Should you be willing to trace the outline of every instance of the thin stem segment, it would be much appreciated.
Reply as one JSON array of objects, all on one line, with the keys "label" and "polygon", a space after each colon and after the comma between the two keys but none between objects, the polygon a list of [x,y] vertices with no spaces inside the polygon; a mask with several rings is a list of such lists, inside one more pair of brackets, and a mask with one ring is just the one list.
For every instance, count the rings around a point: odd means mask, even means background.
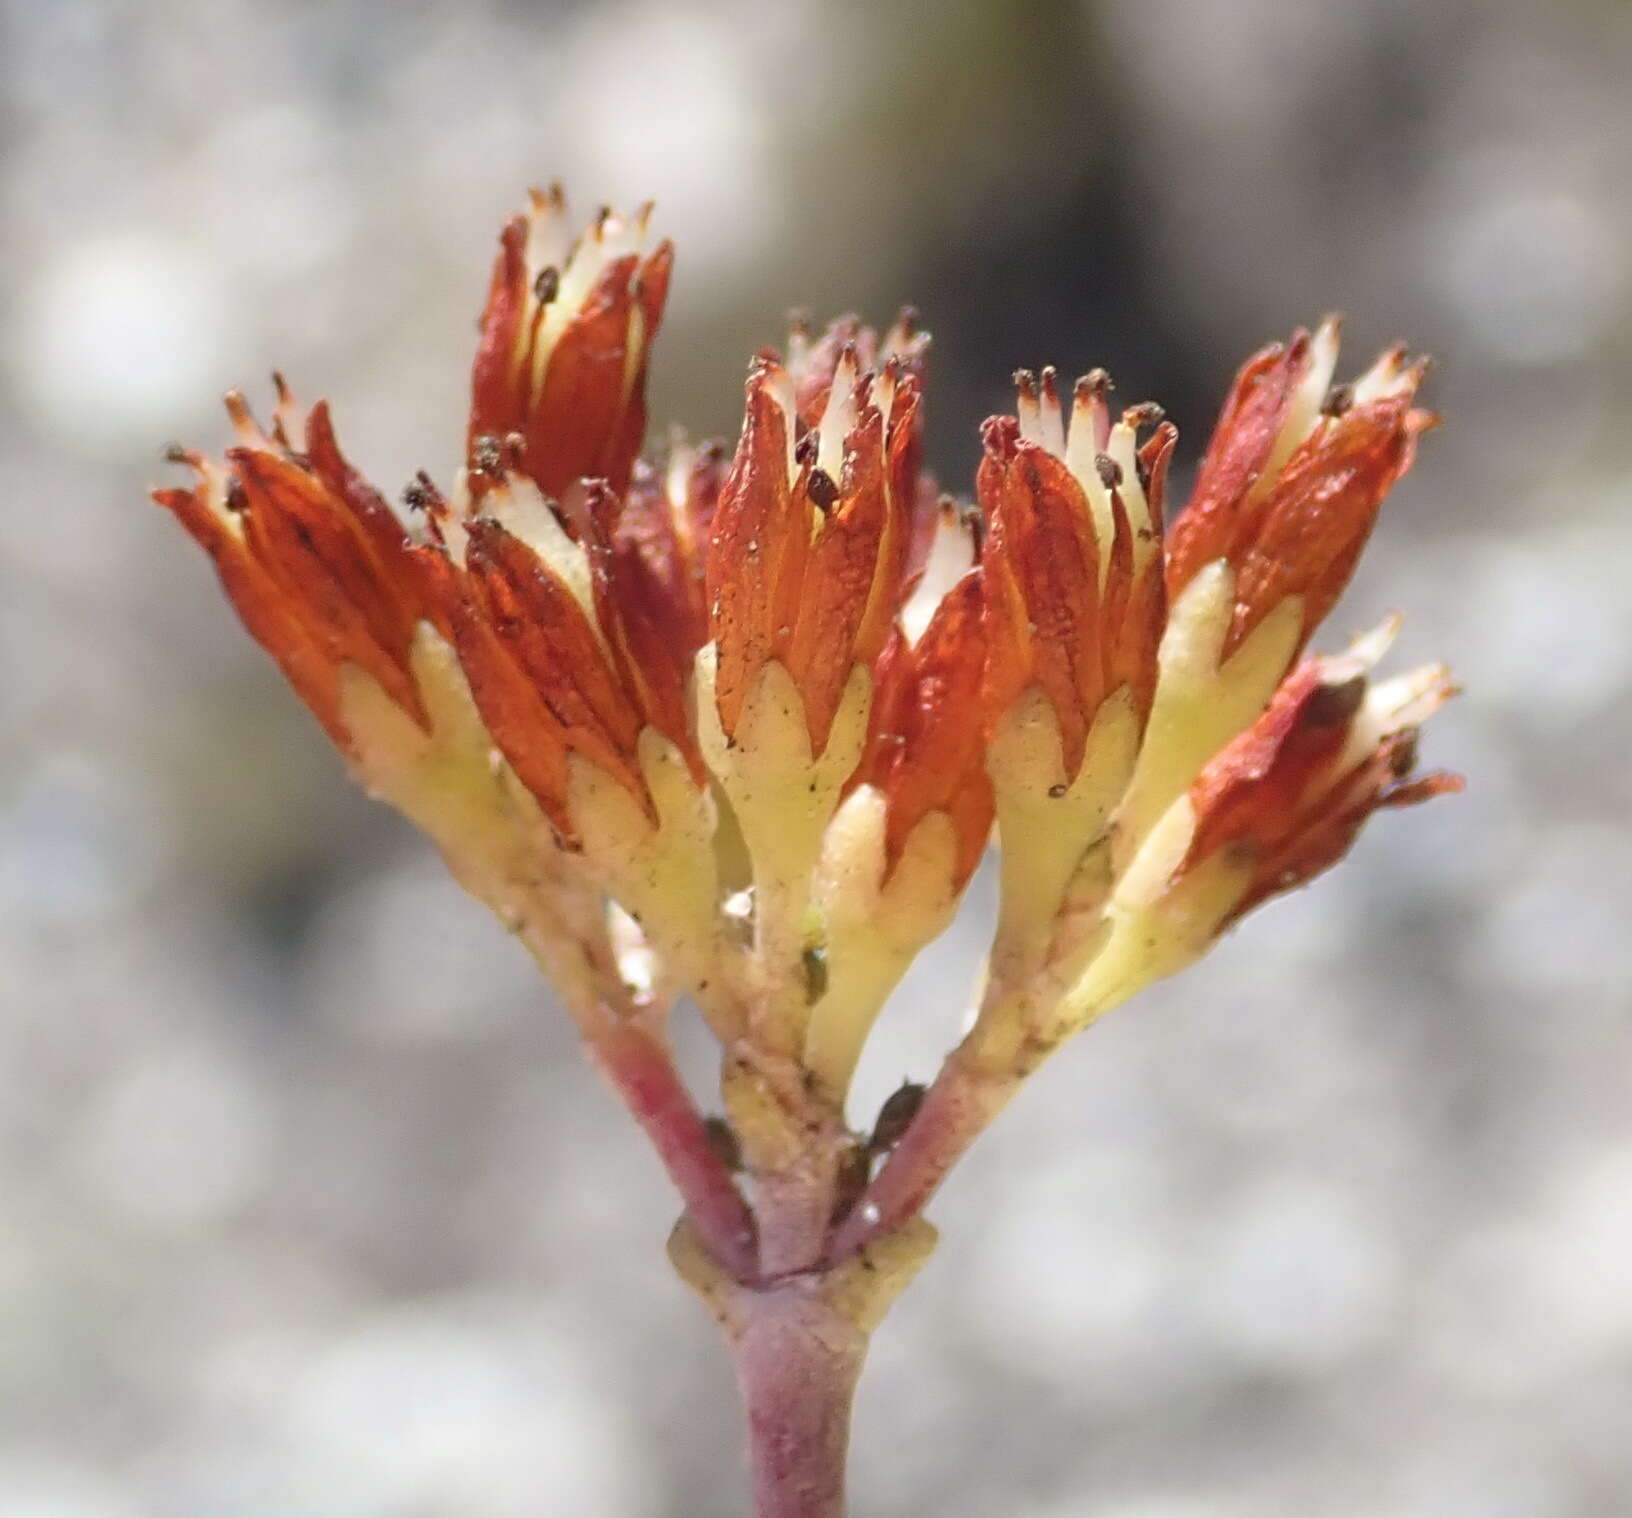
[{"label": "thin stem segment", "polygon": [[585,1033],[589,1053],[652,1142],[686,1206],[688,1216],[718,1263],[741,1281],[749,1278],[755,1269],[754,1223],[741,1193],[712,1146],[698,1110],[675,1067],[666,1043],[634,1022],[610,1021]]},{"label": "thin stem segment", "polygon": [[832,1265],[849,1258],[918,1216],[968,1147],[1008,1103],[1022,1079],[1011,1071],[994,1072],[978,1065],[962,1047],[947,1058],[906,1134],[832,1237],[825,1258]]}]

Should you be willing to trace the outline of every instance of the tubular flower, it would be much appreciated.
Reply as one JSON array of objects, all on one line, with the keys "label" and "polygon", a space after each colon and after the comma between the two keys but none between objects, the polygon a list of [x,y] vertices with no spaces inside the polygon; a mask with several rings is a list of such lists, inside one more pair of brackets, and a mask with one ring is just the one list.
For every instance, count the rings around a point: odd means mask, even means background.
[{"label": "tubular flower", "polygon": [[877,789],[886,799],[885,863],[887,875],[897,867],[909,839],[925,817],[940,814],[950,821],[955,854],[950,878],[960,891],[984,853],[992,823],[993,803],[979,720],[979,685],[984,653],[978,634],[983,602],[981,570],[971,567],[936,603],[932,617],[916,639],[904,627],[895,634],[879,663],[871,729],[858,780]]},{"label": "tubular flower", "polygon": [[[1027,370],[1017,374],[1018,414],[987,422],[977,490],[990,525],[981,557],[987,582],[984,701],[1005,857],[1005,878],[996,965],[1000,984],[1033,969],[1073,874],[1101,836],[1130,774],[1150,709],[1165,604],[1160,537],[1166,474],[1177,432],[1153,405],[1130,407],[1113,426],[1106,404],[1109,378],[1099,370],[1077,381],[1068,427],[1050,368],[1039,379]],[[1155,429],[1141,447],[1138,434],[1145,425]]]},{"label": "tubular flower", "polygon": [[1234,606],[1222,653],[1227,659],[1263,620],[1291,597],[1299,601],[1298,647],[1325,617],[1349,580],[1387,491],[1412,464],[1418,436],[1437,419],[1412,404],[1427,365],[1408,362],[1403,346],[1389,350],[1355,383],[1333,387],[1339,323],[1331,317],[1312,336],[1300,328],[1287,345],[1272,345],[1250,359],[1238,375],[1200,470],[1193,495],[1172,530],[1167,566],[1168,590],[1176,598],[1204,566],[1222,560],[1234,570]]},{"label": "tubular flower", "polygon": [[[802,1428],[832,1453],[852,1375],[870,1329],[933,1242],[920,1213],[953,1162],[1045,1055],[1111,1005],[1188,963],[1253,907],[1333,865],[1373,814],[1456,789],[1452,776],[1413,776],[1417,728],[1452,692],[1439,667],[1372,683],[1389,627],[1333,658],[1305,655],[1432,416],[1414,404],[1425,366],[1392,349],[1354,383],[1332,389],[1337,323],[1260,352],[1236,377],[1185,509],[1163,526],[1175,430],[1152,404],[1112,413],[1102,370],[1082,378],[1063,407],[1054,370],[1018,374],[1015,413],[985,423],[973,507],[940,496],[922,466],[926,338],[909,312],[881,335],[849,316],[753,359],[737,445],[671,443],[664,457],[642,461],[648,352],[664,311],[672,251],[647,244],[647,215],[602,214],[574,241],[554,190],[506,226],[481,325],[464,462],[445,493],[423,472],[406,490],[407,523],[341,456],[324,404],[302,418],[282,382],[270,431],[230,398],[236,443],[220,462],[177,449],[194,482],[154,493],[211,556],[230,600],[367,787],[431,834],[460,880],[523,938],[559,989],[593,1056],[651,1139],[686,1204],[670,1252],[731,1333],[749,1402],[821,1388]],[[875,1018],[917,954],[947,926],[996,826],[1002,859],[997,930],[974,1020],[934,1081],[881,1122],[852,1128],[846,1094]],[[675,1068],[663,1022],[676,996],[693,995],[722,1045],[721,1117],[704,1119]],[[776,1492],[794,1443],[769,1437],[764,1490]]]},{"label": "tubular flower", "polygon": [[883,649],[899,605],[913,528],[919,434],[919,382],[913,365],[892,354],[878,371],[861,369],[859,345],[852,341],[841,347],[830,368],[813,354],[799,381],[773,354],[761,354],[750,371],[743,434],[714,515],[707,580],[711,631],[717,650],[714,694],[723,731],[734,737],[752,686],[772,661],[784,667],[800,699],[813,755],[821,756],[853,673],[869,669]]},{"label": "tubular flower", "polygon": [[1260,718],[1209,762],[1188,790],[1164,815],[1117,886],[1108,914],[1113,931],[1071,998],[1073,1016],[1095,1015],[1159,974],[1169,974],[1200,954],[1218,933],[1265,900],[1306,883],[1345,856],[1366,820],[1379,809],[1412,805],[1462,788],[1459,778],[1442,772],[1413,777],[1418,726],[1455,692],[1443,667],[1431,666],[1373,684],[1369,672],[1395,635],[1392,621],[1339,656],[1307,659],[1287,677]]},{"label": "tubular flower", "polygon": [[575,845],[582,841],[571,803],[570,756],[578,754],[624,785],[654,824],[658,815],[639,759],[641,736],[649,729],[675,747],[698,786],[705,780],[685,712],[683,651],[667,639],[661,600],[642,594],[622,594],[639,560],[613,550],[620,503],[602,482],[590,482],[580,491],[582,540],[571,538],[561,516],[526,475],[506,473],[484,484],[457,533],[461,556],[444,580],[456,641],[480,710],[492,734],[564,839]]},{"label": "tubular flower", "polygon": [[625,489],[646,430],[645,388],[649,347],[662,319],[674,254],[666,240],[644,254],[650,205],[628,219],[604,208],[588,230],[573,240],[564,196],[557,185],[546,193],[533,192],[527,211],[506,224],[494,270],[473,372],[468,444],[472,465],[489,441],[516,434],[523,440],[520,465],[546,495],[557,496],[580,478],[603,477],[617,492]]},{"label": "tubular flower", "polygon": [[989,840],[994,805],[979,721],[981,574],[979,568],[968,569],[944,595],[931,586],[935,608],[916,638],[911,602],[877,667],[869,736],[854,786],[828,829],[816,874],[815,901],[822,923],[826,973],[824,990],[813,1009],[806,1041],[806,1065],[832,1090],[843,1093],[872,1022],[919,950],[944,930]]},{"label": "tubular flower", "polygon": [[438,548],[439,583],[458,656],[491,741],[536,801],[561,843],[580,856],[584,876],[666,940],[667,972],[688,988],[707,980],[713,927],[713,807],[687,709],[688,648],[674,639],[673,609],[646,573],[646,560],[620,533],[625,507],[602,480],[579,481],[562,504],[548,501],[512,455],[503,454],[463,480],[461,510],[421,483],[418,494]]},{"label": "tubular flower", "polygon": [[[1062,776],[1069,782],[1081,768],[1089,730],[1106,698],[1124,690],[1136,723],[1142,727],[1155,685],[1157,645],[1165,612],[1160,537],[1166,469],[1178,433],[1153,405],[1130,408],[1112,427],[1105,402],[1108,380],[1101,370],[1077,382],[1069,430],[1064,426],[1053,369],[1044,369],[1040,381],[1026,370],[1017,375],[1019,414],[988,421],[978,491],[990,525],[983,556],[988,580],[986,700],[992,724],[1000,724],[1022,692],[1033,684],[1046,696],[1059,726]],[[1141,448],[1138,428],[1154,422],[1157,430]]]},{"label": "tubular flower", "polygon": [[154,491],[212,557],[224,588],[248,630],[267,649],[371,793],[402,812],[434,838],[460,882],[515,928],[552,977],[587,994],[611,967],[598,902],[564,871],[544,819],[508,764],[498,762],[457,657],[448,564],[437,548],[413,544],[391,507],[340,454],[326,403],[319,403],[303,418],[286,384],[276,377],[277,403],[270,432],[261,428],[236,392],[226,402],[237,440],[222,463],[190,450],[173,451],[198,477],[193,488]]},{"label": "tubular flower", "polygon": [[1311,335],[1300,328],[1288,344],[1268,346],[1243,366],[1221,412],[1190,499],[1169,532],[1166,574],[1171,609],[1159,659],[1160,672],[1145,751],[1121,813],[1120,849],[1131,848],[1218,748],[1255,717],[1346,586],[1388,490],[1411,467],[1418,438],[1437,418],[1413,404],[1427,364],[1408,361],[1403,346],[1386,351],[1355,383],[1332,387],[1340,323],[1330,317]]},{"label": "tubular flower", "polygon": [[290,682],[338,745],[351,752],[356,746],[342,710],[342,670],[348,665],[366,674],[423,730],[430,721],[413,663],[416,629],[422,621],[446,632],[427,567],[385,501],[353,470],[338,448],[327,406],[320,402],[304,420],[281,376],[272,432],[262,431],[240,394],[230,394],[226,403],[238,441],[221,464],[191,450],[175,450],[173,457],[195,471],[195,488],[156,490],[154,499],[172,511],[215,562],[220,580],[246,626],[279,664]]}]

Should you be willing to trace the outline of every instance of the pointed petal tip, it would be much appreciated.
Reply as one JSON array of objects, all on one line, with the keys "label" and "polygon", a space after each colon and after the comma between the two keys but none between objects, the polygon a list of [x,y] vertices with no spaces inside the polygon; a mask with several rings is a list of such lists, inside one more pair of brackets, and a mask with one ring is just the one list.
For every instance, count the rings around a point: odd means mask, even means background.
[{"label": "pointed petal tip", "polygon": [[1392,647],[1404,625],[1404,614],[1397,611],[1388,613],[1377,626],[1351,639],[1346,655],[1362,664],[1368,670],[1375,667]]}]

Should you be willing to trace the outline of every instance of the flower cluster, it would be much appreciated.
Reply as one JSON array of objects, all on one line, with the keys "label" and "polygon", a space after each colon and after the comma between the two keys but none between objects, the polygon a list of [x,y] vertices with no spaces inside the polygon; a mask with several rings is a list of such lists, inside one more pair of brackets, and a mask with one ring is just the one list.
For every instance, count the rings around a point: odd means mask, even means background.
[{"label": "flower cluster", "polygon": [[[1414,403],[1424,366],[1394,349],[1352,382],[1334,385],[1336,321],[1259,352],[1238,373],[1183,509],[1166,500],[1177,431],[1152,404],[1115,410],[1103,371],[1063,389],[1053,369],[1017,374],[1015,411],[986,422],[973,503],[941,495],[923,469],[921,415],[928,341],[909,312],[881,334],[847,318],[753,359],[736,449],[680,443],[644,460],[646,365],[668,293],[673,250],[649,239],[647,215],[602,214],[575,240],[558,190],[506,226],[480,331],[464,467],[445,491],[421,474],[400,517],[341,455],[325,405],[302,415],[281,379],[269,428],[229,397],[236,443],[220,462],[183,450],[195,483],[155,493],[208,552],[237,611],[371,791],[430,833],[463,883],[517,931],[556,983],[593,1053],[660,1147],[705,1252],[742,1282],[833,1264],[913,1218],[958,1149],[1041,1058],[1111,1005],[1193,959],[1246,911],[1335,863],[1371,814],[1455,788],[1448,775],[1413,776],[1416,727],[1452,690],[1442,669],[1371,681],[1389,627],[1328,658],[1304,650],[1347,582],[1381,505],[1433,418]],[[950,920],[995,828],[1002,855],[1001,916],[973,1029],[926,1101],[915,1092],[872,1137],[850,1131],[844,1097],[872,1021],[913,958]],[[677,995],[695,997],[723,1046],[725,1120],[703,1121],[667,1059],[662,1016]],[[747,1168],[752,1208],[731,1170]]]}]

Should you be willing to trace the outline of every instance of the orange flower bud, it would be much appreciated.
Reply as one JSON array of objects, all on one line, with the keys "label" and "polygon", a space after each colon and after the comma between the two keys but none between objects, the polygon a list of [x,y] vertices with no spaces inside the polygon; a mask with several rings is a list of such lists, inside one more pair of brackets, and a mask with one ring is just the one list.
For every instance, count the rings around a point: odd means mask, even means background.
[{"label": "orange flower bud", "polygon": [[773,355],[762,354],[750,369],[744,429],[714,517],[707,573],[710,630],[718,648],[715,694],[722,730],[732,736],[756,676],[772,660],[785,666],[802,698],[812,754],[822,754],[852,669],[872,666],[887,641],[898,610],[905,574],[913,498],[902,493],[918,446],[918,383],[903,363],[892,359],[877,373],[861,373],[853,348],[841,354],[814,426],[800,422],[791,375]]},{"label": "orange flower bud", "polygon": [[228,450],[224,465],[188,449],[173,454],[199,477],[193,489],[156,489],[153,499],[172,511],[213,559],[224,588],[248,630],[266,648],[340,749],[350,752],[353,745],[340,711],[340,667],[349,663],[364,671],[424,730],[429,723],[409,655],[420,621],[446,627],[432,580],[434,572],[384,499],[350,466],[339,450],[326,403],[319,402],[302,423],[292,396],[278,376],[278,407],[271,433],[262,430],[236,392],[226,400],[239,444]]},{"label": "orange flower bud", "polygon": [[673,247],[665,241],[643,256],[650,205],[628,219],[605,209],[575,242],[567,231],[565,198],[557,185],[547,193],[533,191],[528,209],[505,227],[493,274],[473,373],[468,452],[474,464],[486,439],[522,438],[520,465],[549,497],[559,497],[581,478],[603,478],[620,494],[626,487],[646,429],[645,387],[649,346],[661,322],[672,265]]},{"label": "orange flower bud", "polygon": [[620,506],[605,486],[595,482],[584,492],[581,518],[586,538],[574,543],[560,517],[525,477],[507,476],[482,491],[479,514],[465,523],[463,566],[451,566],[446,582],[455,641],[478,708],[493,738],[564,839],[575,842],[579,832],[569,807],[568,755],[577,752],[623,783],[655,824],[658,815],[640,766],[638,747],[642,729],[653,726],[682,750],[700,786],[704,775],[690,732],[683,693],[690,657],[667,638],[668,608],[643,575],[639,554],[620,556],[613,548]]},{"label": "orange flower bud", "polygon": [[885,858],[887,880],[916,825],[931,811],[943,811],[951,818],[958,838],[953,890],[960,892],[980,860],[991,831],[994,805],[980,721],[980,676],[984,658],[981,571],[971,569],[943,598],[916,644],[898,632],[878,663],[868,742],[856,780],[878,788],[886,798]]},{"label": "orange flower bud", "polygon": [[[900,378],[911,377],[918,392],[922,390],[931,335],[919,328],[917,310],[906,306],[882,335],[851,314],[834,320],[817,339],[803,318],[795,320],[789,333],[786,367],[794,386],[794,402],[801,435],[820,424],[838,369],[847,356],[858,374],[877,372],[893,364],[892,372]],[[898,500],[910,503],[920,501],[920,472],[922,457],[922,427],[916,425],[898,430],[890,455],[891,484]]]},{"label": "orange flower bud", "polygon": [[1204,767],[1188,794],[1195,818],[1194,834],[1178,872],[1182,875],[1222,850],[1249,869],[1248,884],[1225,918],[1224,927],[1266,899],[1304,884],[1346,855],[1369,815],[1382,808],[1408,806],[1463,788],[1461,778],[1441,771],[1414,777],[1417,726],[1455,693],[1443,668],[1429,667],[1373,686],[1367,677],[1370,664],[1392,633],[1385,631],[1368,651],[1307,660],[1288,676],[1259,720]]},{"label": "orange flower bud", "polygon": [[[1040,380],[1025,370],[1018,375],[1019,415],[988,420],[976,489],[989,524],[982,560],[987,581],[985,698],[988,724],[995,724],[1028,686],[1036,684],[1048,698],[1059,722],[1065,773],[1073,776],[1081,764],[1088,731],[1104,699],[1127,688],[1140,721],[1148,714],[1156,679],[1156,656],[1166,608],[1158,548],[1167,465],[1177,434],[1154,407],[1133,407],[1111,428],[1103,399],[1108,383],[1100,373],[1079,381],[1068,441],[1051,369]],[[1152,420],[1160,425],[1143,447],[1137,447],[1137,429]]]},{"label": "orange flower bud", "polygon": [[1302,645],[1345,589],[1386,494],[1414,461],[1416,440],[1437,418],[1411,404],[1426,370],[1426,361],[1407,362],[1403,346],[1388,350],[1357,383],[1330,388],[1337,354],[1338,322],[1329,318],[1313,336],[1300,328],[1288,344],[1267,347],[1243,365],[1221,412],[1190,499],[1168,533],[1167,592],[1174,598],[1205,564],[1224,558],[1235,570],[1235,609],[1222,652],[1227,658],[1274,608],[1293,595],[1301,598]]},{"label": "orange flower bud", "polygon": [[618,561],[618,576],[658,622],[669,645],[689,658],[709,639],[705,573],[710,530],[726,468],[726,450],[718,442],[695,448],[676,442],[663,469],[638,463],[613,534],[613,551]]}]

